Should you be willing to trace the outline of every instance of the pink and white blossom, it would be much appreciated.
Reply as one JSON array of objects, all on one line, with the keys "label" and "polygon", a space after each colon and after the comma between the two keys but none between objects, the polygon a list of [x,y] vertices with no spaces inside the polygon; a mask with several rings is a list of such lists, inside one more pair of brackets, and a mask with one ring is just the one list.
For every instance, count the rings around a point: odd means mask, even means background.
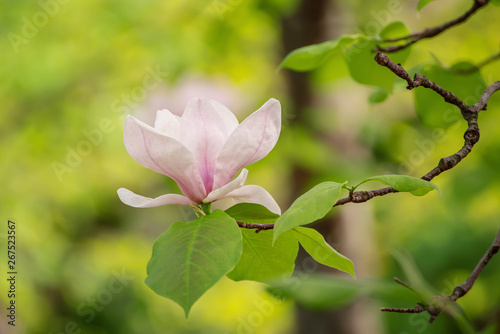
[{"label": "pink and white blossom", "polygon": [[[248,172],[244,167],[265,157],[274,147],[278,139],[281,126],[281,105],[276,99],[270,99],[259,109],[249,116],[240,125],[232,112],[216,101],[197,98],[189,101],[181,118],[164,109],[158,111],[154,127],[148,125],[131,116],[126,117],[124,129],[124,143],[129,154],[139,163],[145,167],[172,178],[179,186],[183,194],[168,194],[153,198],[144,197],[124,188],[118,189],[118,194],[122,202],[133,207],[153,207],[170,204],[193,205],[208,203],[227,198],[231,198],[238,202],[249,202],[263,205],[273,212],[280,214],[280,208],[272,197],[264,188],[254,185],[244,185]],[[240,175],[234,177],[241,170]]]}]

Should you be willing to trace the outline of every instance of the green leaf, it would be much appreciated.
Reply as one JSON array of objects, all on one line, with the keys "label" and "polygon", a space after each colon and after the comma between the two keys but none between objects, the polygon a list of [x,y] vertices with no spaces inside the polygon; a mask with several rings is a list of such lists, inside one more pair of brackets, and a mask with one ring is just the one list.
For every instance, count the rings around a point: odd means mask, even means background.
[{"label": "green leaf", "polygon": [[270,211],[265,207],[261,205],[252,203],[239,203],[224,211],[234,219],[239,222],[249,223],[266,224],[274,224],[278,217],[280,216]]},{"label": "green leaf", "polygon": [[267,289],[270,293],[279,298],[292,298],[298,304],[306,308],[316,310],[323,310],[334,309],[344,307],[350,304],[358,298],[364,296],[369,296],[378,300],[385,301],[381,304],[392,305],[396,303],[403,305],[413,304],[419,301],[414,292],[392,281],[380,280],[354,280],[323,273],[307,273],[307,275],[301,276],[293,276],[285,280],[281,280],[271,283]]},{"label": "green leaf", "polygon": [[417,294],[413,291],[397,283],[393,280],[380,280],[368,279],[363,281],[359,280],[355,281],[363,286],[370,297],[381,300],[388,301],[384,304],[392,305],[396,304],[405,305],[409,305],[414,304],[422,300],[419,300]]},{"label": "green leaf", "polygon": [[[389,44],[377,42],[376,37],[361,36],[358,43],[353,45],[344,53],[344,57],[348,66],[352,78],[356,81],[362,84],[376,86],[384,88],[390,93],[394,82],[397,77],[388,69],[377,64],[374,60],[375,52],[377,45],[386,46]],[[393,22],[384,27],[378,37],[384,39],[398,37],[408,34],[410,32],[402,22]],[[392,61],[403,64],[409,56],[411,48],[404,49],[389,55]],[[390,45],[396,45],[403,42],[390,43]]]},{"label": "green leaf", "polygon": [[353,263],[345,256],[339,253],[328,244],[320,233],[313,229],[302,227],[297,227],[292,230],[295,236],[302,246],[317,262],[348,273],[354,277],[355,276]]},{"label": "green leaf", "polygon": [[369,98],[369,102],[372,103],[380,103],[386,100],[388,96],[388,91],[385,89],[380,87],[378,88],[370,94]]},{"label": "green leaf", "polygon": [[436,0],[419,0],[418,4],[417,5],[417,10],[419,11],[428,4]]},{"label": "green leaf", "polygon": [[[387,39],[398,38],[409,34],[410,33],[408,29],[404,24],[403,22],[399,21],[393,21],[388,24],[384,27],[382,29],[379,33],[378,35],[380,39]],[[404,41],[400,41],[399,44],[404,44]],[[390,43],[393,44],[398,44],[396,43]]]},{"label": "green leaf", "polygon": [[361,35],[345,35],[336,39],[317,44],[302,47],[291,52],[286,56],[280,65],[281,68],[286,68],[298,71],[309,71],[318,68],[323,64],[336,52],[340,52],[359,39]]},{"label": "green leaf", "polygon": [[[417,68],[412,71],[424,75],[444,89],[452,92],[465,103],[471,105],[477,102],[486,85],[479,71],[468,71],[476,66],[467,62],[461,62],[454,65],[449,69],[444,68],[438,64],[430,64]],[[459,108],[448,103],[446,103],[442,97],[432,90],[420,87],[413,90],[415,95],[415,106],[417,115],[424,125],[431,127],[442,128],[446,128],[452,125],[457,121],[462,120],[462,117]]]},{"label": "green leaf", "polygon": [[425,280],[413,259],[410,254],[405,251],[392,250],[391,253],[392,256],[402,269],[404,273],[406,282],[415,292],[420,297],[422,301],[428,301],[431,297],[437,293],[433,287]]},{"label": "green leaf", "polygon": [[183,308],[187,316],[193,304],[211,287],[217,282],[236,265],[241,256],[242,250],[242,239],[240,230],[233,218],[219,210],[215,210],[212,214],[204,216],[187,223],[177,222],[171,225],[169,229],[158,238],[154,243],[152,256],[147,266],[147,277],[145,282],[155,293],[173,300]]},{"label": "green leaf", "polygon": [[276,221],[274,229],[274,243],[279,235],[298,226],[308,224],[317,220],[323,217],[329,212],[340,196],[341,189],[345,183],[328,182],[324,182],[317,185],[294,201],[288,210]]},{"label": "green leaf", "polygon": [[500,0],[491,0],[490,2],[495,5],[498,6],[500,6]]},{"label": "green leaf", "polygon": [[243,240],[243,252],[239,262],[233,270],[226,275],[234,281],[251,280],[261,282],[265,282],[277,277],[281,277],[285,278],[291,275],[293,271],[296,257],[298,252],[298,243],[295,237],[290,233],[286,233],[273,244],[273,234],[272,230],[265,230],[255,233],[255,230],[247,229],[241,229]]},{"label": "green leaf", "polygon": [[380,176],[375,176],[365,179],[356,185],[354,188],[356,188],[360,185],[366,182],[373,181],[377,181],[390,186],[396,190],[403,192],[409,192],[416,196],[422,196],[435,189],[440,192],[438,187],[434,184],[428,181],[422,179],[404,175],[382,175]]},{"label": "green leaf", "polygon": [[[475,326],[470,319],[466,316],[461,308],[455,303],[451,303],[453,304],[449,306],[451,307],[446,308],[446,312],[452,316],[463,334],[477,334],[478,332],[475,327]],[[483,333],[485,332],[480,332]]]},{"label": "green leaf", "polygon": [[279,298],[292,298],[298,304],[309,309],[316,310],[324,310],[340,308],[350,304],[363,292],[363,286],[356,281],[338,278],[331,275],[312,273],[304,278],[293,276],[286,280],[282,280],[278,281],[267,288],[270,293]]}]

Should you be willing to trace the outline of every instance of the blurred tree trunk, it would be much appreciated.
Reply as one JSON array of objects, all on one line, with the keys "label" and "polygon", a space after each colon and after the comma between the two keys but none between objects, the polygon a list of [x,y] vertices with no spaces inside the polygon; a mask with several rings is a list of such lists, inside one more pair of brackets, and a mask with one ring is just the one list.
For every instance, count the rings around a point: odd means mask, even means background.
[{"label": "blurred tree trunk", "polygon": [[[301,0],[294,14],[282,19],[283,42],[285,55],[295,49],[303,46],[321,42],[338,36],[338,29],[335,24],[335,19],[339,14],[334,1],[324,0],[317,0],[313,1]],[[349,334],[380,333],[376,307],[372,308],[362,300],[342,310],[322,312],[313,312],[297,306],[297,323],[295,327],[297,334],[313,333],[317,334],[328,333]],[[325,219],[314,226],[325,238],[330,244],[341,244],[337,249],[354,261],[358,278],[364,270],[358,267],[370,262],[364,256],[363,251],[359,252],[358,248],[367,249],[366,245],[370,245],[370,214],[358,207],[342,208],[342,213],[335,218]],[[309,73],[302,73],[285,70],[290,104],[289,109],[291,116],[289,125],[299,124],[312,132],[315,131],[309,123],[309,111],[318,103],[311,88]],[[313,176],[311,172],[295,164],[292,168],[292,189],[290,193],[289,204],[307,190],[306,186]],[[324,267],[316,266],[311,267],[312,262],[308,254],[300,250],[296,263],[296,270],[308,271],[315,270],[329,270]],[[359,236],[364,244],[363,248],[359,243]]]}]

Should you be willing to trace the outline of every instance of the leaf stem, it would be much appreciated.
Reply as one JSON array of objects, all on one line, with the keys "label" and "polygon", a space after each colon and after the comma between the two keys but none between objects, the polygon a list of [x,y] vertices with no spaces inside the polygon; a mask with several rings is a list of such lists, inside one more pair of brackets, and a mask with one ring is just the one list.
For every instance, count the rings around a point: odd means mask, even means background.
[{"label": "leaf stem", "polygon": [[205,215],[208,215],[212,213],[211,204],[213,203],[209,202],[211,203],[203,203],[200,205],[202,210]]}]

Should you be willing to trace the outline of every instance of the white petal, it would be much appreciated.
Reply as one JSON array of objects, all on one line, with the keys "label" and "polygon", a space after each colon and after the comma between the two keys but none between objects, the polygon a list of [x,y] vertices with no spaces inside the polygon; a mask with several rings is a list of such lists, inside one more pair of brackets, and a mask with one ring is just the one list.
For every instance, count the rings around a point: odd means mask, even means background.
[{"label": "white petal", "polygon": [[255,185],[247,185],[239,188],[227,194],[224,198],[233,198],[237,203],[244,202],[254,203],[262,205],[269,209],[272,213],[281,214],[281,211],[278,205],[271,195],[263,188],[259,186]]},{"label": "white petal", "polygon": [[215,201],[219,199],[225,197],[225,195],[239,187],[241,187],[245,182],[248,174],[248,170],[247,169],[243,169],[238,177],[222,187],[215,190],[210,193],[203,201],[205,203],[209,203]]},{"label": "white petal", "polygon": [[193,201],[200,203],[205,198],[207,194],[197,169],[195,158],[191,151],[175,139],[165,135],[158,130],[138,120],[131,116],[128,116],[125,122],[124,133],[124,140],[125,146],[130,155],[139,163],[147,168],[170,177],[178,184],[182,192]]},{"label": "white petal", "polygon": [[136,194],[129,190],[124,188],[120,188],[117,192],[120,199],[123,203],[133,207],[144,208],[155,207],[159,206],[172,204],[187,205],[194,204],[190,199],[184,196],[176,194],[168,194],[157,197],[153,199]]},{"label": "white petal", "polygon": [[180,117],[171,113],[168,109],[157,110],[157,113],[154,128],[160,131],[166,135],[174,138],[178,138],[179,131],[180,125]]},{"label": "white petal", "polygon": [[272,149],[275,145],[278,139],[281,127],[281,110],[280,103],[274,99],[270,99],[258,110],[245,119],[232,133],[222,148],[217,158],[214,186],[215,189],[229,182],[238,170],[265,157]]}]

